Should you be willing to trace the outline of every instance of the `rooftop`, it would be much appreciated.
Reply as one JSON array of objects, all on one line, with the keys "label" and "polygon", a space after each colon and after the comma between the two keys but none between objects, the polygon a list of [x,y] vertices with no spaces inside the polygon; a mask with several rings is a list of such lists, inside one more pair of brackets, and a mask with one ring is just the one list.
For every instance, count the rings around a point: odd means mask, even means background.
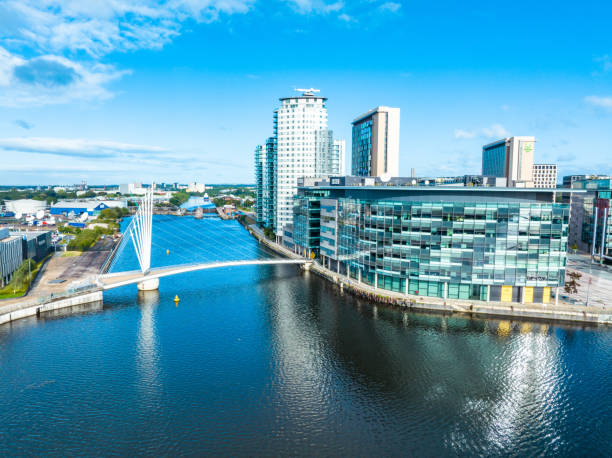
[{"label": "rooftop", "polygon": [[354,124],[364,119],[369,117],[378,112],[388,112],[396,110],[398,111],[401,109],[385,106],[379,106],[375,108],[374,108],[363,114],[355,118],[352,122],[352,124]]},{"label": "rooftop", "polygon": [[79,200],[77,201],[59,201],[51,206],[54,208],[81,208],[96,207],[104,202],[95,200]]},{"label": "rooftop", "polygon": [[39,236],[44,234],[51,233],[51,231],[17,231],[9,233],[12,236],[24,238],[25,236],[26,240],[30,240],[38,237]]}]

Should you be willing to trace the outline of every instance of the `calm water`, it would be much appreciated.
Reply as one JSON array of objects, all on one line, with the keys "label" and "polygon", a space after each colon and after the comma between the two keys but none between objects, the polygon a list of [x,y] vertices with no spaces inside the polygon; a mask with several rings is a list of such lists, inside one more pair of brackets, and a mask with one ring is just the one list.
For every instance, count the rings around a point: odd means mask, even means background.
[{"label": "calm water", "polygon": [[[609,455],[612,444],[612,330],[411,314],[367,305],[339,292],[319,278],[291,266],[255,266],[192,273],[161,280],[159,292],[138,294],[134,285],[106,293],[104,305],[58,316],[24,320],[0,327],[0,445],[1,455],[110,455],[159,454],[417,456],[470,455]],[[222,247],[244,245],[249,257],[270,257],[233,221],[158,218],[153,264],[170,263],[180,255],[188,259],[190,250],[180,244],[184,228],[192,230],[200,250],[193,260],[212,259]],[[126,248],[116,269],[135,268],[134,254]],[[221,239],[210,238],[216,230]],[[178,307],[172,300],[179,294]]]}]

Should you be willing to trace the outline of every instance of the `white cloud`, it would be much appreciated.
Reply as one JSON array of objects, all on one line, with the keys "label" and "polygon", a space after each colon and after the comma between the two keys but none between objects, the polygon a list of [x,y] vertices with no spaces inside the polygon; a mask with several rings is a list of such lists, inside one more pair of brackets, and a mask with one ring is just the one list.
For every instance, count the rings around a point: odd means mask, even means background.
[{"label": "white cloud", "polygon": [[256,0],[142,0],[138,1],[116,0],[79,1],[75,0],[8,0],[2,6],[1,14],[5,15],[13,25],[11,38],[36,46],[40,51],[53,53],[82,51],[94,57],[99,57],[114,51],[128,51],[145,48],[161,48],[180,32],[181,22],[191,19],[201,22],[209,22],[217,20],[221,14],[247,13]]},{"label": "white cloud", "polygon": [[489,127],[473,130],[454,129],[454,135],[456,139],[472,139],[477,137],[484,138],[500,138],[507,137],[509,134],[504,127],[500,124],[494,124]]},{"label": "white cloud", "polygon": [[380,5],[379,8],[384,11],[388,11],[393,13],[397,13],[400,9],[402,5],[400,3],[392,2],[387,2]]},{"label": "white cloud", "polygon": [[612,97],[600,96],[588,96],[584,98],[585,102],[589,104],[597,107],[608,108],[612,108]]},{"label": "white cloud", "polygon": [[168,150],[160,147],[101,140],[96,140],[65,138],[28,137],[24,138],[0,138],[0,150],[9,152],[32,153],[48,155],[65,156],[91,159],[143,155],[148,158],[169,154]]},{"label": "white cloud", "polygon": [[505,137],[509,135],[505,128],[502,125],[498,124],[493,124],[493,125],[487,128],[483,128],[482,131],[483,136],[490,138],[498,138]]},{"label": "white cloud", "polygon": [[106,88],[107,84],[130,72],[118,70],[112,66],[98,63],[79,63],[64,57],[55,55],[44,55],[30,59],[26,59],[11,53],[0,46],[0,106],[14,107],[63,103],[74,100],[102,100],[112,97],[112,93]]},{"label": "white cloud", "polygon": [[298,12],[303,14],[314,13],[321,14],[325,14],[333,12],[337,12],[343,9],[344,5],[343,1],[338,1],[329,3],[322,0],[284,0],[293,5],[294,9]]},{"label": "white cloud", "polygon": [[344,13],[343,13],[338,16],[338,19],[340,19],[340,20],[348,23],[352,22],[356,22],[356,20],[352,17]]},{"label": "white cloud", "polygon": [[[220,16],[248,12],[255,0],[31,0],[6,0],[0,3],[0,26],[2,33],[0,40],[0,105],[13,107],[64,103],[76,100],[101,100],[113,96],[107,85],[129,72],[117,70],[114,66],[102,63],[100,58],[112,52],[127,52],[142,49],[160,49],[180,33],[184,21],[211,22],[217,20]],[[28,49],[27,56],[22,50]]]},{"label": "white cloud", "polygon": [[460,129],[455,129],[454,134],[455,138],[460,139],[470,139],[476,137],[476,133],[472,131],[468,131]]}]

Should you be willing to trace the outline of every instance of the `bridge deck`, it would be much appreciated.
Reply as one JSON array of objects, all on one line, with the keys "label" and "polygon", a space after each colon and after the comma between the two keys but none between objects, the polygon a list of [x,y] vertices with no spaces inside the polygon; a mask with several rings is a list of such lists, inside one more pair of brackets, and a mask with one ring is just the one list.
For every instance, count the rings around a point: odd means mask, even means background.
[{"label": "bridge deck", "polygon": [[158,268],[150,270],[148,274],[144,275],[141,271],[134,271],[105,274],[98,277],[98,282],[103,289],[107,290],[131,284],[139,283],[143,281],[158,278],[189,272],[217,268],[252,265],[269,265],[292,264],[306,264],[312,261],[301,259],[269,259],[267,260],[255,260],[233,261],[206,263]]}]

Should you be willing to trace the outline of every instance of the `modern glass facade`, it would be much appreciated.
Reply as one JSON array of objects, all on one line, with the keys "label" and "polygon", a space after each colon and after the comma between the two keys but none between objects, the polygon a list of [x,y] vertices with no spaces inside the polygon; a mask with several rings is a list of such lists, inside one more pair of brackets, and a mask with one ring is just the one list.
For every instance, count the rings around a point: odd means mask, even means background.
[{"label": "modern glass facade", "polygon": [[372,140],[372,129],[373,123],[372,118],[368,118],[368,119],[358,123],[353,124],[352,131],[352,175],[359,176],[371,176],[371,162]]},{"label": "modern glass facade", "polygon": [[310,257],[311,253],[318,253],[320,242],[320,198],[303,196],[294,200],[293,215],[293,240],[295,245],[300,248],[300,254]]},{"label": "modern glass facade", "polygon": [[493,176],[502,177],[506,176],[506,141],[505,140],[492,144],[483,146],[482,163],[482,174],[485,176]]},{"label": "modern glass facade", "polygon": [[[603,244],[603,254],[607,256],[612,256],[612,215],[610,210],[612,205],[612,179],[600,179],[578,180],[573,183],[572,187],[576,189],[583,189],[587,191],[587,195],[582,199],[578,199],[572,200],[572,209],[573,213],[579,215],[581,222],[578,228],[580,231],[581,246],[591,253],[595,248],[595,254],[601,253]],[[576,206],[582,206],[577,212]],[[594,245],[592,238],[596,235]],[[574,240],[578,234],[574,234]]]},{"label": "modern glass facade", "polygon": [[276,211],[276,157],[277,150],[275,137],[269,137],[264,145],[258,145],[255,150],[255,183],[257,198],[256,196],[255,207],[256,221],[261,225],[268,227],[274,227]]},{"label": "modern glass facade", "polygon": [[[355,198],[350,191],[337,193],[329,188],[323,197],[314,197],[313,192],[322,193],[321,189],[311,187],[300,190],[302,194],[296,197],[296,211],[294,215],[294,242],[306,251],[313,251],[319,255],[323,264],[334,270],[371,286],[403,293],[438,297],[516,302],[549,302],[550,289],[564,284],[569,214],[569,206],[539,199],[522,198],[512,202],[512,192],[502,197],[481,191],[480,199],[474,199],[474,191],[464,202],[458,193],[417,196],[406,190],[406,196],[400,196],[396,190],[393,197]],[[314,208],[312,225],[308,223],[306,208]],[[298,232],[296,226],[309,237],[295,237]],[[315,207],[314,200],[320,200],[321,204]]]}]

